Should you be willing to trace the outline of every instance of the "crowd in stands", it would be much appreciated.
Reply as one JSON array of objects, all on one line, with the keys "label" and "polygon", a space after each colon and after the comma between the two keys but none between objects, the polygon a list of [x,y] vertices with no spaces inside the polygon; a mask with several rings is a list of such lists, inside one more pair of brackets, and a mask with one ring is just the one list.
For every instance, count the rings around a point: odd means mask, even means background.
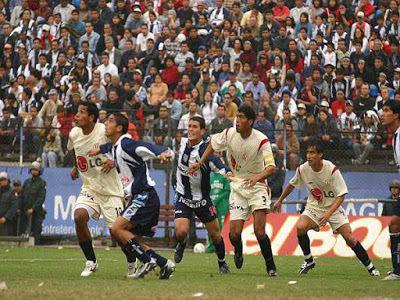
[{"label": "crowd in stands", "polygon": [[0,0],[0,154],[9,155],[21,140],[18,130],[22,127],[25,154],[41,159],[44,166],[53,167],[64,162],[69,131],[74,125],[74,116],[80,101],[92,101],[101,110],[99,122],[104,122],[110,112],[123,111],[130,120],[130,132],[134,139],[152,140],[159,144],[173,145],[186,130],[189,118],[200,114],[204,117],[210,133],[217,133],[232,125],[239,106],[246,103],[258,112],[254,127],[264,133],[277,145],[279,156],[286,155],[288,167],[295,168],[309,139],[317,136],[329,149],[341,148],[354,151],[353,165],[368,164],[371,150],[390,147],[392,134],[380,124],[381,107],[389,98],[400,102],[400,55],[399,48],[400,26],[398,0],[181,0],[47,0]]}]

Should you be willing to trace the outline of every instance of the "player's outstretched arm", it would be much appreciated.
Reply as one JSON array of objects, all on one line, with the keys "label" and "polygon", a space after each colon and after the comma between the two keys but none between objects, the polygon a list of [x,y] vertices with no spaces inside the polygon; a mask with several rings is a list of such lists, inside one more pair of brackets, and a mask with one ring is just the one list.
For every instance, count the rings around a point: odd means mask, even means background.
[{"label": "player's outstretched arm", "polygon": [[121,146],[124,151],[131,156],[135,155],[139,156],[145,161],[152,159],[160,159],[161,162],[172,160],[174,157],[174,152],[170,148],[163,146],[156,145],[156,144],[139,141],[134,141],[130,139],[126,138],[121,141]]},{"label": "player's outstretched arm", "polygon": [[275,203],[273,207],[273,211],[276,212],[280,212],[282,203],[284,199],[286,199],[287,196],[291,194],[295,187],[289,183],[285,188],[284,190],[277,201]]},{"label": "player's outstretched arm", "polygon": [[212,155],[214,152],[214,150],[211,144],[212,143],[209,143],[206,149],[198,162],[190,165],[188,169],[188,173],[189,175],[193,175],[194,173],[200,169],[201,165],[205,163],[211,154]]}]

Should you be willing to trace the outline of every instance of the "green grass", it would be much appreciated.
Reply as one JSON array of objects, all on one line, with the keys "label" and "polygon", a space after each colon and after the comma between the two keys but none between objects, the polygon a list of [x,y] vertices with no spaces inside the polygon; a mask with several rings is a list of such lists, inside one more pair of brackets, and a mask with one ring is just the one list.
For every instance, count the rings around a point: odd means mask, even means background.
[{"label": "green grass", "polygon": [[[262,257],[246,256],[243,268],[237,271],[234,266],[232,256],[227,257],[232,270],[231,274],[221,275],[217,273],[216,255],[200,254],[193,254],[187,249],[183,260],[170,280],[161,282],[154,274],[143,280],[129,280],[125,278],[126,264],[122,253],[117,249],[106,250],[96,249],[100,267],[99,271],[89,278],[80,278],[79,274],[83,267],[84,262],[80,249],[30,248],[0,248],[0,281],[5,281],[8,287],[7,291],[0,291],[0,299],[146,299],[191,299],[195,293],[203,293],[202,299],[315,299],[400,298],[400,282],[386,282],[376,278],[372,278],[356,259],[332,258],[317,258],[317,267],[306,276],[298,277],[297,272],[298,266],[302,261],[302,257],[277,257],[276,262],[279,274],[277,278],[266,278]],[[390,268],[390,260],[376,260],[375,264],[384,275]],[[168,257],[172,257],[172,252],[161,252]],[[288,285],[288,281],[298,281],[293,285]]]}]

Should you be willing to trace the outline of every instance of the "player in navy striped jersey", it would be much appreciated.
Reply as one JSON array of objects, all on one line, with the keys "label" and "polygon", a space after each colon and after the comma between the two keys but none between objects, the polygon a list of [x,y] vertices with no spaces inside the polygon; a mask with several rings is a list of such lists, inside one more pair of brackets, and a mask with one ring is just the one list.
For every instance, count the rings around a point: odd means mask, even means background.
[{"label": "player in navy striped jersey", "polygon": [[[387,126],[388,130],[393,133],[393,142],[392,142],[394,154],[395,161],[398,169],[400,172],[400,102],[392,100],[386,102],[383,107],[382,122],[384,126]],[[392,215],[389,227],[391,246],[392,261],[393,271],[383,280],[400,280],[400,197],[395,204],[393,216]]]},{"label": "player in navy striped jersey", "polygon": [[229,268],[225,261],[225,248],[216,214],[216,210],[210,198],[210,170],[225,175],[228,171],[227,167],[215,156],[211,156],[199,170],[190,176],[188,173],[189,164],[197,162],[207,147],[207,143],[203,139],[205,132],[205,122],[203,118],[195,116],[189,120],[188,131],[188,138],[182,138],[178,157],[177,178],[177,183],[175,199],[175,230],[177,241],[178,241],[175,252],[175,262],[179,263],[182,259],[184,250],[186,245],[186,237],[189,230],[189,221],[193,213],[205,224],[206,228],[214,243],[218,259],[219,269],[220,273],[230,273]]},{"label": "player in navy striped jersey", "polygon": [[175,268],[174,263],[158,254],[141,241],[142,236],[153,237],[159,218],[160,200],[154,188],[155,183],[150,176],[146,161],[150,159],[154,159],[159,158],[162,162],[170,159],[174,156],[172,150],[165,147],[139,141],[133,141],[131,137],[127,132],[128,128],[128,121],[125,117],[118,113],[114,113],[109,116],[106,122],[106,135],[113,143],[104,144],[91,150],[89,155],[93,156],[99,153],[109,153],[113,155],[115,167],[121,179],[125,195],[129,202],[122,213],[116,220],[112,226],[111,233],[119,243],[125,250],[138,258],[144,264],[132,277],[136,279],[141,278],[154,269],[157,265],[161,268],[160,279],[168,279]]}]

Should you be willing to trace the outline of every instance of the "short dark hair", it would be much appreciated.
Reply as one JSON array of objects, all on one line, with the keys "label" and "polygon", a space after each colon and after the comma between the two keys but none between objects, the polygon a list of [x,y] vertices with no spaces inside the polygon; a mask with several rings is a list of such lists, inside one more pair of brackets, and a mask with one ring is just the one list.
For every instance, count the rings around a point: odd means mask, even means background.
[{"label": "short dark hair", "polygon": [[308,143],[307,148],[308,149],[312,147],[316,147],[315,148],[318,153],[324,153],[324,148],[320,140],[316,139],[317,138],[314,138],[310,139]]},{"label": "short dark hair", "polygon": [[128,132],[129,122],[127,118],[125,116],[118,112],[111,114],[114,116],[117,126],[122,126],[122,134],[126,134]]},{"label": "short dark hair", "polygon": [[393,100],[389,100],[382,106],[384,107],[388,107],[394,114],[398,114],[400,119],[400,102],[398,101]]},{"label": "short dark hair", "polygon": [[191,117],[190,120],[191,121],[195,121],[199,123],[200,124],[200,128],[203,129],[207,128],[206,127],[206,124],[204,118],[203,118],[199,116],[193,116],[195,117]]},{"label": "short dark hair", "polygon": [[245,104],[241,104],[238,110],[239,113],[243,113],[243,114],[247,119],[255,121],[256,119],[256,114],[254,110],[251,106]]},{"label": "short dark hair", "polygon": [[88,115],[91,116],[91,115],[94,116],[94,120],[92,120],[96,123],[98,119],[99,115],[99,111],[96,105],[90,102],[82,101],[78,104],[84,106],[87,108]]}]

